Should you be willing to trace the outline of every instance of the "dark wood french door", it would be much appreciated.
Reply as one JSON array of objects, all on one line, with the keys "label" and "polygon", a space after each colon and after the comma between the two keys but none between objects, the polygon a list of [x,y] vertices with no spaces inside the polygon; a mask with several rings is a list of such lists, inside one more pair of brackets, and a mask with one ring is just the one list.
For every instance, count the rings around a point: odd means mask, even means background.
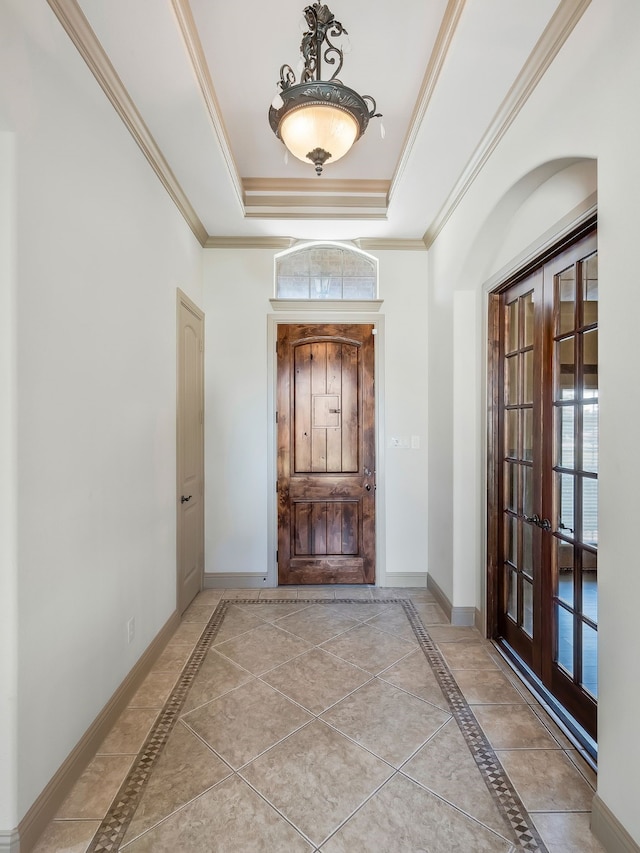
[{"label": "dark wood french door", "polygon": [[490,322],[492,342],[489,503],[489,572],[493,606],[490,613],[490,631],[525,663],[546,688],[592,737],[596,738],[597,676],[598,416],[598,286],[596,234],[593,230],[492,296]]},{"label": "dark wood french door", "polygon": [[373,583],[375,579],[375,441],[374,418],[374,346],[373,325],[337,324],[314,325],[284,324],[278,326],[277,362],[278,508],[278,584],[331,583]]}]

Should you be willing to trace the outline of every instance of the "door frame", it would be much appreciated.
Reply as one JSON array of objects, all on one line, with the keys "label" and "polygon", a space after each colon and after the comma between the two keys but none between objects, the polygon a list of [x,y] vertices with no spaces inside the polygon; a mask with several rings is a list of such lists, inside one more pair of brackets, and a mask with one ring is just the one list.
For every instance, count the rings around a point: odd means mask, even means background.
[{"label": "door frame", "polygon": [[205,432],[205,409],[204,405],[205,391],[204,356],[205,334],[205,314],[180,288],[176,288],[176,492],[176,608],[180,611],[181,603],[181,563],[182,529],[180,507],[181,482],[179,434],[180,400],[180,328],[180,306],[183,305],[202,321],[202,348],[200,352],[200,366],[202,378],[201,398],[200,402],[202,415],[202,446],[201,450],[202,468],[201,472],[202,484],[201,509],[202,517],[202,540],[203,562],[200,587],[202,591],[204,580],[205,550],[205,508],[204,504],[206,495],[205,478],[204,440]]},{"label": "door frame", "polygon": [[[500,453],[498,425],[500,384],[499,378],[500,349],[498,339],[500,317],[500,297],[503,292],[549,262],[556,256],[597,228],[597,197],[593,196],[585,204],[579,214],[567,217],[563,224],[550,232],[553,236],[544,239],[490,279],[483,287],[485,300],[484,321],[484,342],[483,351],[487,366],[484,372],[485,450],[484,470],[485,480],[484,534],[485,570],[483,577],[485,588],[485,613],[486,637],[491,640],[498,637],[499,580],[501,569],[496,560],[499,528],[500,506],[498,502],[501,476],[495,455]],[[597,754],[597,744],[572,714],[532,670],[519,657],[511,662],[536,694],[548,703],[576,740],[594,759]],[[502,652],[510,659],[508,650]]]},{"label": "door frame", "polygon": [[375,507],[376,527],[375,537],[376,559],[375,585],[386,586],[385,466],[384,387],[384,315],[350,310],[333,311],[320,308],[312,310],[296,310],[267,315],[267,359],[268,381],[267,409],[268,475],[267,479],[268,491],[267,511],[268,515],[268,543],[266,587],[278,587],[278,577],[276,556],[278,537],[278,522],[276,485],[277,477],[277,426],[275,420],[277,401],[277,370],[276,347],[278,325],[301,324],[323,325],[329,323],[347,323],[355,325],[373,325],[376,338],[374,349],[374,370],[375,380],[374,395],[375,417],[376,491]]}]

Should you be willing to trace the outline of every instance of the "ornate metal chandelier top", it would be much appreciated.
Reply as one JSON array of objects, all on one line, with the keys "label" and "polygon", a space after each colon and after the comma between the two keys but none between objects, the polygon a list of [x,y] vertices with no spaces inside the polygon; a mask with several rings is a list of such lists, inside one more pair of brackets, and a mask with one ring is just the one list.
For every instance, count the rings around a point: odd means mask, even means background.
[{"label": "ornate metal chandelier top", "polygon": [[[369,95],[362,96],[342,83],[337,76],[342,69],[344,58],[343,50],[331,40],[349,34],[326,5],[316,2],[304,9],[304,16],[309,29],[303,35],[300,50],[304,63],[300,76],[300,82],[296,84],[296,75],[290,65],[284,64],[280,70],[279,91],[269,110],[269,120],[274,133],[299,160],[313,162],[319,176],[326,161],[334,162],[345,154],[366,130],[370,118],[382,116],[376,110],[376,101]],[[330,77],[322,81],[323,63],[327,66],[336,66]]]}]

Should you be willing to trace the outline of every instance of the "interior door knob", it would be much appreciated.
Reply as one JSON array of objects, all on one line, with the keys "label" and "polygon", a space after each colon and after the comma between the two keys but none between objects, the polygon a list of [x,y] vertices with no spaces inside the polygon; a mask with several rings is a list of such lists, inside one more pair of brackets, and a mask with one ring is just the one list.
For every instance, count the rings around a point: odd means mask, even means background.
[{"label": "interior door knob", "polygon": [[184,503],[189,501],[192,497],[192,495],[190,495],[187,497],[183,496],[181,496],[181,503]]}]

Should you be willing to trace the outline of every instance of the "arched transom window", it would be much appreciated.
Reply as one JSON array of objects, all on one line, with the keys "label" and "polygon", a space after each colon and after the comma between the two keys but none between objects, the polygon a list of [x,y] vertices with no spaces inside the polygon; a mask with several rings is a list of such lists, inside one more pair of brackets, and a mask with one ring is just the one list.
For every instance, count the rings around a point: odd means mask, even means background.
[{"label": "arched transom window", "polygon": [[306,244],[283,252],[275,257],[275,295],[276,299],[317,300],[376,300],[378,290],[378,268],[377,259],[360,250],[336,243],[323,242]]}]

